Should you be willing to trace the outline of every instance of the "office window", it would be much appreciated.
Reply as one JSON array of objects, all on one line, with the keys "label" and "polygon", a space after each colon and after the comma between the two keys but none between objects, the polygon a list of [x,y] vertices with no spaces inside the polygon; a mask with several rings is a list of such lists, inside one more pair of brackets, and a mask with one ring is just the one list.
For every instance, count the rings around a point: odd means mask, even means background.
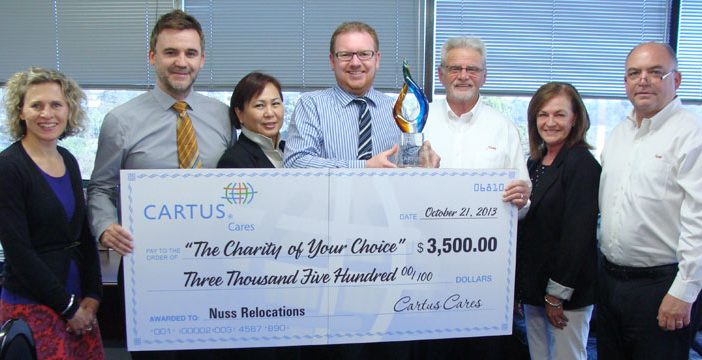
[{"label": "office window", "polygon": [[[609,131],[631,110],[631,104],[624,98],[623,75],[623,58],[634,43],[659,37],[664,41],[667,27],[662,20],[669,17],[669,1],[644,1],[590,2],[581,18],[591,22],[598,18],[619,19],[619,27],[607,34],[634,29],[638,37],[632,44],[620,47],[615,39],[587,40],[598,46],[584,43],[586,35],[601,33],[583,29],[574,13],[566,13],[577,20],[560,21],[565,5],[575,6],[578,1],[512,1],[487,4],[473,0],[457,1],[437,0],[436,19],[436,56],[446,37],[462,34],[481,36],[488,44],[489,76],[483,91],[486,101],[518,124],[526,150],[526,107],[534,90],[548,80],[570,80],[558,77],[565,72],[588,81],[581,84],[573,81],[584,94],[593,124],[587,137],[599,152]],[[186,0],[186,10],[196,15],[206,29],[206,65],[197,81],[198,90],[228,104],[233,86],[246,72],[257,69],[269,72],[283,81],[286,108],[284,134],[301,89],[308,90],[332,85],[334,81],[327,58],[329,36],[336,26],[367,5],[378,6],[355,18],[369,23],[378,29],[383,53],[377,83],[384,92],[396,93],[401,83],[399,64],[405,56],[410,60],[415,80],[422,82],[424,23],[423,1],[368,1],[353,6],[337,1],[305,0],[249,2],[222,2]],[[149,34],[158,16],[172,9],[172,0],[103,0],[98,2],[26,0],[21,2],[0,2],[0,29],[5,35],[4,51],[0,53],[0,84],[12,73],[33,65],[57,68],[78,79],[86,91],[89,123],[85,132],[60,143],[77,155],[85,178],[91,175],[99,130],[105,113],[141,93],[155,82],[147,56]],[[678,55],[684,82],[679,92],[691,109],[702,116],[702,34],[702,6],[698,1],[681,0]],[[589,56],[576,54],[581,45],[602,50],[592,58],[599,59],[616,47],[620,53],[607,55],[609,62],[600,64],[603,69],[591,68]],[[305,32],[261,29],[262,17],[281,26],[301,26]],[[0,150],[12,143],[5,130],[4,110],[0,108]],[[571,43],[551,41],[568,25],[577,27],[564,38],[580,40]],[[513,30],[497,41],[499,33],[490,27],[511,24]],[[605,76],[613,76],[612,83],[605,84],[603,93],[593,87]],[[235,21],[242,22],[235,35],[220,31]],[[548,29],[548,38],[540,39],[525,30]],[[570,71],[563,70],[564,65],[545,65],[552,58],[559,63],[569,61]],[[531,20],[507,20],[519,13],[531,16]],[[401,52],[409,41],[415,47],[411,51]],[[312,28],[302,20],[328,26]],[[413,20],[402,22],[410,12]],[[269,20],[281,14],[288,18]],[[477,21],[474,17],[479,15],[488,20]],[[292,40],[298,41],[294,47],[287,47]],[[296,7],[302,4],[305,11],[299,12]],[[121,49],[122,42],[133,49]],[[536,10],[527,9],[528,5],[536,6]],[[529,54],[530,48],[541,51]],[[515,72],[501,74],[504,69]]]},{"label": "office window", "polygon": [[[424,69],[423,33],[424,25],[423,0],[402,0],[386,1],[364,0],[349,2],[317,0],[294,0],[230,1],[186,0],[183,8],[201,21],[206,39],[206,65],[196,86],[201,90],[230,90],[239,79],[252,70],[263,70],[279,78],[286,91],[308,90],[327,87],[335,83],[328,61],[328,43],[332,32],[342,21],[357,20],[367,22],[377,30],[380,40],[382,65],[376,80],[376,88],[395,92],[402,82],[401,69],[402,60],[407,59],[415,71],[415,79],[422,83],[424,74],[419,69]],[[149,35],[158,17],[173,9],[173,0],[105,0],[89,2],[81,0],[27,0],[0,2],[0,31],[7,36],[0,57],[0,83],[4,83],[10,75],[33,65],[58,69],[76,80],[85,88],[146,88],[154,84],[153,71],[148,62]]]},{"label": "office window", "polygon": [[[667,41],[670,17],[670,0],[586,0],[582,1],[516,0],[486,3],[479,0],[436,0],[436,23],[435,64],[439,63],[441,47],[448,37],[463,35],[479,36],[486,43],[487,55],[488,79],[482,91],[491,94],[531,94],[540,86],[549,81],[563,81],[573,83],[584,96],[621,98],[625,95],[622,83],[626,53],[635,45],[644,41]],[[435,83],[440,93],[444,91],[436,78]]]}]

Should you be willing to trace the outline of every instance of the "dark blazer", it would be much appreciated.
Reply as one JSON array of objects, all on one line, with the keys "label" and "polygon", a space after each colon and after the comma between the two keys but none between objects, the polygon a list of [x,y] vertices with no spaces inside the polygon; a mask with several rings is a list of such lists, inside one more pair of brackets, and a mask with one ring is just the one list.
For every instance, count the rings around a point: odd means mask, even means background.
[{"label": "dark blazer", "polygon": [[65,288],[70,260],[75,261],[79,268],[82,295],[101,296],[102,290],[100,267],[95,240],[88,227],[82,181],[77,161],[66,149],[58,147],[70,178],[75,199],[75,211],[70,223],[63,206],[38,168],[18,140],[0,154],[0,238],[6,257],[4,270],[5,276],[4,287],[18,294],[35,300],[50,307],[59,314],[66,309],[71,296]]},{"label": "dark blazer", "polygon": [[[569,149],[563,148],[533,190],[531,196],[531,204],[526,217],[519,222],[517,260],[517,296],[523,303],[540,306],[545,305],[544,298],[549,278],[562,285],[575,289],[571,299],[564,302],[564,308],[571,309],[583,307],[594,303],[597,256],[596,231],[598,215],[598,192],[601,167],[588,150],[583,146],[577,145]],[[529,160],[527,166],[532,179],[540,162]]]},{"label": "dark blazer", "polygon": [[[236,143],[231,147],[226,150],[220,159],[217,165],[218,168],[274,168],[274,166],[266,156],[260,146],[241,133]],[[281,151],[283,145],[281,141]]]}]

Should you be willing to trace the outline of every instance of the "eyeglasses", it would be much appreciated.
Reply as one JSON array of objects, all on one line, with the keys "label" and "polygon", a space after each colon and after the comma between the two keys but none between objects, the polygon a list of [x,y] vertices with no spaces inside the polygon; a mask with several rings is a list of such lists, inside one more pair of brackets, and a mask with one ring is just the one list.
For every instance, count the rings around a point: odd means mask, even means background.
[{"label": "eyeglasses", "polygon": [[339,51],[333,54],[338,60],[343,61],[351,61],[355,54],[359,60],[364,61],[369,60],[374,57],[377,51],[371,50],[362,50],[354,52],[346,51]]},{"label": "eyeglasses", "polygon": [[443,66],[448,72],[451,75],[456,76],[454,75],[459,75],[464,70],[469,74],[467,75],[476,76],[482,73],[484,69],[478,67],[472,66],[468,66],[464,67],[460,66]]},{"label": "eyeglasses", "polygon": [[[662,70],[655,70],[645,71],[648,75],[647,79],[650,81],[661,81],[666,79],[672,74],[678,70],[674,69],[664,74]],[[635,82],[639,81],[643,76],[644,72],[640,70],[631,70],[627,72],[626,77],[628,81]]]}]

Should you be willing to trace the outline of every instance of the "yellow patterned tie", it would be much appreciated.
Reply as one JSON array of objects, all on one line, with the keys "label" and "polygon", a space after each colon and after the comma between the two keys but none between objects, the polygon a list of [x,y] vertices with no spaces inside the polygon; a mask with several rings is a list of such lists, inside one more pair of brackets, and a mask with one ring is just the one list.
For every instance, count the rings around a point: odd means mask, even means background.
[{"label": "yellow patterned tie", "polygon": [[187,113],[187,103],[183,101],[178,101],[172,106],[178,113],[176,136],[179,168],[187,169],[196,168],[202,168],[202,163],[199,156],[197,140],[191,119]]}]

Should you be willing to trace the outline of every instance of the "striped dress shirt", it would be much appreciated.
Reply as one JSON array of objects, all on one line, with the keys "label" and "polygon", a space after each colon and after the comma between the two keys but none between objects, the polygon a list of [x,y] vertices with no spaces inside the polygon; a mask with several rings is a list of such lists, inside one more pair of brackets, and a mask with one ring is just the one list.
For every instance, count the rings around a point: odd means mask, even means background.
[{"label": "striped dress shirt", "polygon": [[[344,91],[338,85],[331,88],[302,94],[296,105],[289,128],[284,155],[284,166],[288,168],[361,168],[365,166],[365,160],[357,160],[359,132],[359,106],[352,101],[357,97]],[[371,115],[373,155],[389,149],[399,141],[400,131],[392,115],[394,99],[372,88],[364,95],[369,99],[368,103]]]}]

